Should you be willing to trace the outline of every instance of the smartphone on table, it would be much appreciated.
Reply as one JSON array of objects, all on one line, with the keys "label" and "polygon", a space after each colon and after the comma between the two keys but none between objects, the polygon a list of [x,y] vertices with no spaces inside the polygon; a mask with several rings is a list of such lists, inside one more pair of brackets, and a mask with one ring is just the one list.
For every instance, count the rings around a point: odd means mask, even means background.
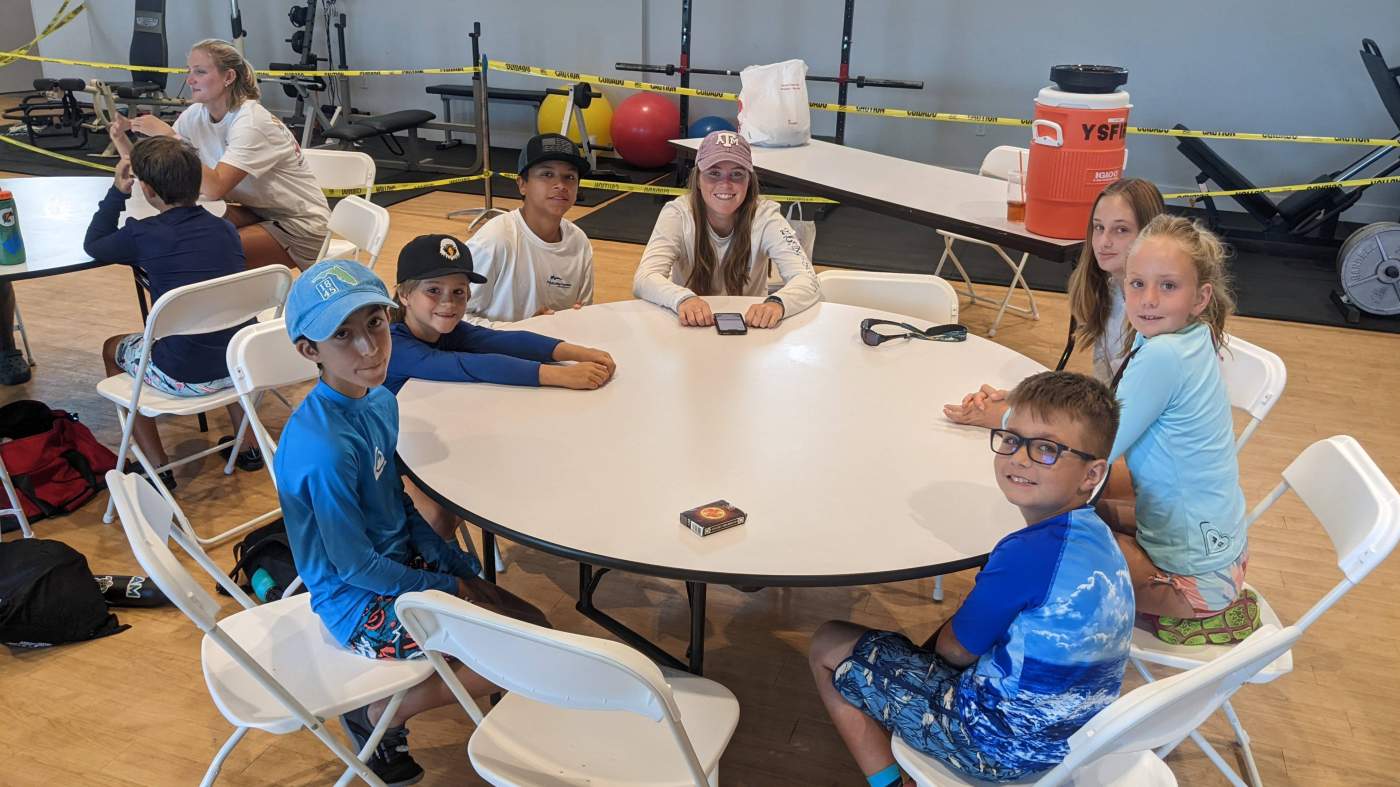
[{"label": "smartphone on table", "polygon": [[716,329],[719,334],[724,335],[742,335],[747,333],[747,327],[741,314],[737,313],[715,313],[714,316]]}]

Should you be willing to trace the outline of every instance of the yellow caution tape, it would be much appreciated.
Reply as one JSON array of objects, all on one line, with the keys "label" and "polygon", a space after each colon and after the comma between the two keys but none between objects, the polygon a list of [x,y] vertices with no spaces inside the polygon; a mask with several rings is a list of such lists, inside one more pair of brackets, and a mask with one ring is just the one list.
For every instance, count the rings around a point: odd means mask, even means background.
[{"label": "yellow caution tape", "polygon": [[[41,32],[27,43],[17,48],[17,51],[28,53],[42,40],[67,24],[87,9],[85,5],[81,3],[71,11],[64,15],[64,11],[71,0],[64,0],[53,17]],[[0,68],[10,64],[17,58],[9,56],[0,56]]]},{"label": "yellow caution tape", "polygon": [[1338,188],[1350,188],[1392,183],[1400,183],[1400,176],[1383,177],[1291,185],[1229,190],[1174,193],[1163,195],[1163,199],[1189,199],[1209,197],[1230,197],[1257,194],[1291,192]]},{"label": "yellow caution tape", "polygon": [[497,71],[530,75],[573,82],[582,82],[678,95],[734,101],[738,100],[738,94],[650,83],[604,76],[530,66],[495,60],[489,60],[489,68]]},{"label": "yellow caution tape", "polygon": [[[306,70],[254,70],[255,75],[272,77],[291,76],[353,77],[458,74],[470,74],[480,72],[477,66],[458,67],[411,69]],[[0,56],[36,62],[78,66],[107,70],[141,71],[171,74],[187,74],[188,68],[145,66],[30,55],[17,51],[0,52]]]},{"label": "yellow caution tape", "polygon": [[109,173],[114,171],[114,167],[62,154],[35,146],[10,137],[6,135],[0,134],[0,141],[32,152],[74,164],[104,171]]},{"label": "yellow caution tape", "polygon": [[[578,187],[598,190],[670,196],[682,196],[688,193],[688,189],[681,187],[672,187],[647,184],[637,184],[588,179],[581,179]],[[795,195],[763,195],[763,199],[779,202],[797,202],[831,204],[839,204],[837,201],[822,197]],[[520,176],[511,172],[496,172],[491,174],[517,181]]]},{"label": "yellow caution tape", "polygon": [[[433,188],[487,179],[491,175],[490,171],[473,175],[418,182],[389,184],[374,184],[370,189],[372,193],[384,193],[408,191]],[[327,188],[321,190],[327,197],[341,197],[353,195],[362,195],[365,190],[362,186],[349,188]]]},{"label": "yellow caution tape", "polygon": [[[669,94],[737,101],[738,94],[680,87],[523,65],[494,60],[489,63],[490,69],[511,73],[517,73],[568,81],[580,81]],[[1127,133],[1146,135],[1279,142],[1400,147],[1400,140],[1386,138],[1344,137],[1243,132],[1207,131],[1129,127]],[[939,112],[818,102],[809,102],[809,107],[814,110],[866,115],[982,125],[1028,127],[1033,122],[1029,119]]]}]

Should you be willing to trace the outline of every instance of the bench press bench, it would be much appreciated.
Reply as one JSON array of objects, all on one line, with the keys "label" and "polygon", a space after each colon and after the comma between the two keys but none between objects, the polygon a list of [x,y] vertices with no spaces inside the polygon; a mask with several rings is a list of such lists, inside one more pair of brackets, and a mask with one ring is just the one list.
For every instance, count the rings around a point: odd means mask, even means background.
[{"label": "bench press bench", "polygon": [[[443,122],[448,124],[452,123],[451,100],[475,100],[474,84],[440,84],[428,86],[426,92],[440,97],[443,105]],[[487,92],[488,100],[504,101],[531,104],[538,108],[543,102],[547,94],[545,90],[532,90],[488,87]],[[442,150],[462,143],[452,137],[452,130],[445,130],[445,140],[439,146]]]},{"label": "bench press bench", "polygon": [[[418,129],[437,118],[431,111],[412,109],[361,117],[353,117],[349,120],[337,122],[322,133],[325,138],[335,140],[346,149],[369,138],[384,137],[386,146],[396,155],[404,158],[406,170],[415,170],[421,161],[418,151],[419,142]],[[406,149],[395,140],[393,135],[402,131],[408,131],[408,143]]]}]

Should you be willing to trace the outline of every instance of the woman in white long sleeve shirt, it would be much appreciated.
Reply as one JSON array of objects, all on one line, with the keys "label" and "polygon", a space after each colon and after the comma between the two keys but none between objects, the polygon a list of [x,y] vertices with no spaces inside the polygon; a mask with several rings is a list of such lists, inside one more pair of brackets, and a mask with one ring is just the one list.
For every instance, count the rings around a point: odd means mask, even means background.
[{"label": "woman in white long sleeve shirt", "polygon": [[804,311],[820,299],[820,288],[811,264],[794,231],[773,202],[761,199],[748,142],[735,132],[719,131],[710,133],[701,144],[689,184],[689,193],[668,203],[661,212],[634,278],[634,295],[677,312],[683,326],[710,326],[715,320],[705,295],[765,295],[769,260],[775,266],[785,285],[764,301],[749,308],[743,318],[751,328],[774,328],[783,318]]}]

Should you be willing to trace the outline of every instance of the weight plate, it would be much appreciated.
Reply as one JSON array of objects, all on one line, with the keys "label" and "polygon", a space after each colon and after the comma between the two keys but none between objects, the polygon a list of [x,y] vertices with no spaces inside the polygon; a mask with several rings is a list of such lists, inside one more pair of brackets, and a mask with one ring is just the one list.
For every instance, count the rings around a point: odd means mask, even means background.
[{"label": "weight plate", "polygon": [[1400,315],[1400,223],[1378,222],[1366,226],[1356,232],[1343,244],[1338,256],[1338,268],[1342,289],[1356,307],[1370,314],[1383,316]]}]

